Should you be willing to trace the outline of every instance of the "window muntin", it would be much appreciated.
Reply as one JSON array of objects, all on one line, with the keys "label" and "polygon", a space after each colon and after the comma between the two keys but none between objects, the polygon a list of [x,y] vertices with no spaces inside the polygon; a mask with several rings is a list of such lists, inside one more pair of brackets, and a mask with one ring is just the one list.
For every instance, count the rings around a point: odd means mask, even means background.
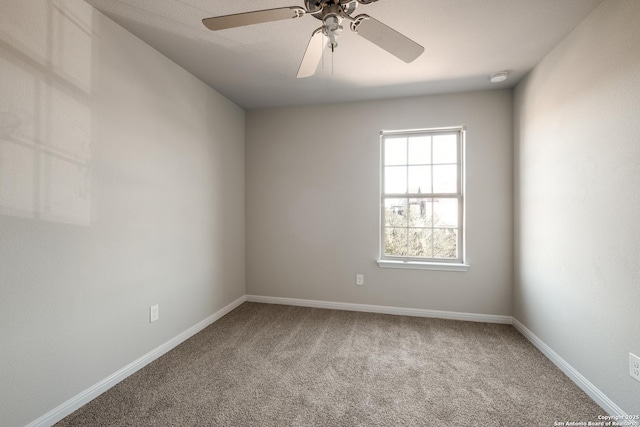
[{"label": "window muntin", "polygon": [[381,213],[381,260],[445,263],[464,263],[463,224],[464,216],[463,181],[463,152],[464,128],[454,128],[383,132],[381,139],[382,148]]}]

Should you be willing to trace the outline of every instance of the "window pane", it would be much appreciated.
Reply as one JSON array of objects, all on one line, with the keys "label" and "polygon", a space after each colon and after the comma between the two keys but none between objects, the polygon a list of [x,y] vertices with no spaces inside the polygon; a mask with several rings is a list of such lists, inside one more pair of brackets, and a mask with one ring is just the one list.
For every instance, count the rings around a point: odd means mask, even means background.
[{"label": "window pane", "polygon": [[408,229],[409,241],[408,255],[412,257],[425,257],[432,258],[432,229],[416,228]]},{"label": "window pane", "polygon": [[407,223],[408,209],[407,210],[408,203],[408,199],[385,199],[385,208],[384,215],[385,227],[406,227]]},{"label": "window pane", "polygon": [[419,137],[413,137],[409,138],[408,146],[409,154],[409,164],[423,164],[423,165],[431,163],[431,136],[421,136]]},{"label": "window pane", "polygon": [[[390,133],[383,135],[382,184],[382,258],[421,259],[428,261],[458,261],[463,254],[461,213],[464,208],[461,190],[461,155],[463,132],[459,130],[442,128]],[[434,194],[441,194],[441,197],[434,198]]]},{"label": "window pane", "polygon": [[453,163],[457,163],[457,136],[454,134],[447,134],[445,135],[437,135],[433,137],[433,164]]},{"label": "window pane", "polygon": [[409,166],[408,170],[409,170],[408,176],[409,184],[409,193],[431,193],[431,166]]},{"label": "window pane", "polygon": [[432,227],[432,212],[433,200],[431,199],[421,198],[419,199],[410,199],[409,204],[409,227]]},{"label": "window pane", "polygon": [[384,143],[385,165],[403,165],[407,164],[407,138],[385,138]]},{"label": "window pane", "polygon": [[441,165],[439,166],[433,166],[433,193],[457,193],[457,165]]},{"label": "window pane", "polygon": [[458,231],[454,229],[433,229],[433,245],[434,251],[433,256],[434,258],[453,259],[457,258],[457,237]]},{"label": "window pane", "polygon": [[392,256],[407,256],[407,228],[385,228],[385,255]]},{"label": "window pane", "polygon": [[403,166],[394,166],[390,167],[385,167],[385,182],[384,189],[385,193],[390,194],[403,194],[407,192],[407,167]]},{"label": "window pane", "polygon": [[459,216],[458,207],[458,199],[434,199],[434,219],[433,217],[434,227],[453,228],[457,228]]}]

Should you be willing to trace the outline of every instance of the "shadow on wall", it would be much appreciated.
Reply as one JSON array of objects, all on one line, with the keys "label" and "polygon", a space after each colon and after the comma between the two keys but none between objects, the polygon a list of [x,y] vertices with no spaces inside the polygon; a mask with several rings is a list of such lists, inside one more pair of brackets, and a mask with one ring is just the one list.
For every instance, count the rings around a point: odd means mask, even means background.
[{"label": "shadow on wall", "polygon": [[29,6],[29,2],[11,2],[10,7],[19,13],[3,14],[0,9],[0,214],[87,226],[91,224],[91,62],[92,54],[91,9],[83,4],[64,6],[58,0],[47,1],[45,8]]}]

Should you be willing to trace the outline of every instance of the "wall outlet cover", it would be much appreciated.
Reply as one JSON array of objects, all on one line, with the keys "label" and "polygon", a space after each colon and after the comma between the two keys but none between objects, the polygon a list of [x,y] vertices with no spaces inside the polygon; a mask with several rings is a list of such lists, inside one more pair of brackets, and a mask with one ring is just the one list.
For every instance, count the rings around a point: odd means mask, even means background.
[{"label": "wall outlet cover", "polygon": [[158,304],[155,305],[150,307],[150,323],[158,320],[159,318],[159,308]]},{"label": "wall outlet cover", "polygon": [[630,376],[639,381],[640,381],[640,357],[637,356],[632,353],[629,353],[629,370]]}]

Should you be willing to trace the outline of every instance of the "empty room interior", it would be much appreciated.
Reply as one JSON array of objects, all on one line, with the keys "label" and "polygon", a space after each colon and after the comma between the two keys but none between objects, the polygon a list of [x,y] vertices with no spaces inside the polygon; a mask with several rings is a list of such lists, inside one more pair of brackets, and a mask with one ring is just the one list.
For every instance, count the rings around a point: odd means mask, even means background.
[{"label": "empty room interior", "polygon": [[0,426],[179,425],[331,426],[374,425],[477,426],[640,425],[640,1],[634,0],[73,0],[0,0]]}]

